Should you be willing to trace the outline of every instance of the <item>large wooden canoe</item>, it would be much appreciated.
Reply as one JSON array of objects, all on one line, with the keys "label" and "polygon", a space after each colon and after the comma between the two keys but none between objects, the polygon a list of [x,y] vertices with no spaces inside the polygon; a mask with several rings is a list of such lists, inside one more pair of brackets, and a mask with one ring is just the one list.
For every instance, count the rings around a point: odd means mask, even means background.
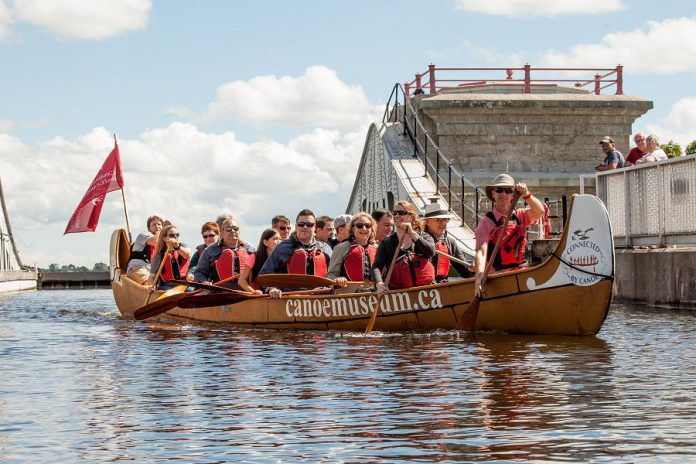
[{"label": "large wooden canoe", "polygon": [[[475,329],[531,334],[594,335],[600,330],[610,305],[614,275],[614,252],[609,220],[605,207],[596,197],[589,195],[575,195],[571,201],[570,214],[556,252],[540,265],[510,272],[495,274],[488,279]],[[371,316],[370,310],[377,299],[375,293],[352,293],[337,295],[312,295],[277,299],[261,298],[245,300],[231,305],[191,309],[175,308],[157,318],[189,323],[220,324],[228,326],[291,330],[300,329],[364,331]],[[382,302],[374,329],[380,331],[424,331],[438,329],[454,329],[459,318],[473,298],[473,278],[446,283],[417,287],[403,291],[390,291]],[[123,316],[132,317],[135,310],[145,304],[149,290],[126,277],[125,269],[129,254],[129,245],[125,231],[119,229],[113,233],[111,241],[111,278],[115,301]]]}]

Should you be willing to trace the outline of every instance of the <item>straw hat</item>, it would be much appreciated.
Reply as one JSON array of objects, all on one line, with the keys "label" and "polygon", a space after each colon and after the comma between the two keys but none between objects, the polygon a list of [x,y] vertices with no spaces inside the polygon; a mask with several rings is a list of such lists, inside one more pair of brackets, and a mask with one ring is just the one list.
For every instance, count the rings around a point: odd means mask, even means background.
[{"label": "straw hat", "polygon": [[492,192],[495,188],[500,187],[505,187],[514,188],[515,186],[514,179],[510,175],[506,174],[500,174],[494,179],[493,184],[486,185],[485,190],[487,196],[489,200],[494,201],[492,196]]},{"label": "straw hat", "polygon": [[442,205],[437,202],[434,202],[427,205],[424,211],[424,219],[430,219],[447,218],[451,219],[455,216],[451,214]]}]

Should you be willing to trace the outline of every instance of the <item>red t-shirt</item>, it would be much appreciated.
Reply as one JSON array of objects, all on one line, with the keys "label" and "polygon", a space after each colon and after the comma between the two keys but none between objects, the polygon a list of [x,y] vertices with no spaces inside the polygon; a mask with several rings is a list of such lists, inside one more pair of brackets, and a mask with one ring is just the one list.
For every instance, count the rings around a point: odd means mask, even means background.
[{"label": "red t-shirt", "polygon": [[638,147],[633,147],[635,148],[632,148],[627,157],[624,161],[634,164],[635,164],[644,154],[645,153],[638,149]]}]

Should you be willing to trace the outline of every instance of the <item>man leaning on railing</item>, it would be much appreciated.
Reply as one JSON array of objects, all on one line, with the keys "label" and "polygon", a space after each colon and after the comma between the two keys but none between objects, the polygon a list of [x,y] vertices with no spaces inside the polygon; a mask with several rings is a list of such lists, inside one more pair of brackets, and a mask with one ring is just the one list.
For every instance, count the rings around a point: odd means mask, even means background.
[{"label": "man leaning on railing", "polygon": [[600,171],[605,171],[620,168],[622,168],[624,163],[624,156],[620,151],[616,150],[614,141],[610,136],[605,136],[599,143],[606,156],[601,164],[595,166],[595,170]]}]

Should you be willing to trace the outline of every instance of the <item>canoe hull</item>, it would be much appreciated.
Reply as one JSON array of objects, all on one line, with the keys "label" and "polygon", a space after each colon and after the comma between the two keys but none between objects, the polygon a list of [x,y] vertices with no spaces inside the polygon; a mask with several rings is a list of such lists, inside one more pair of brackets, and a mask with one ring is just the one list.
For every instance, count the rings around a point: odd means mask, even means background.
[{"label": "canoe hull", "polygon": [[[607,220],[598,227],[595,220],[588,228],[586,220],[578,230],[600,229],[600,233],[586,234],[576,240],[566,231],[555,254],[539,266],[489,276],[475,329],[525,334],[594,335],[600,330],[611,302],[613,279],[613,245]],[[364,331],[377,301],[376,293],[352,293],[337,295],[311,295],[296,297],[250,299],[231,305],[191,309],[175,308],[157,318],[186,323],[219,324],[227,326],[288,330],[331,330]],[[391,332],[445,330],[453,329],[473,298],[474,283],[471,279],[387,292],[381,304],[374,330]],[[127,262],[128,239],[122,230],[116,230],[111,239],[112,286],[117,307],[125,317],[132,317],[135,310],[163,293],[157,292],[151,296],[149,290],[126,277],[123,263]],[[578,200],[591,210],[606,211],[595,197],[584,195],[574,199],[577,207]],[[569,219],[572,231],[573,220]]]}]

